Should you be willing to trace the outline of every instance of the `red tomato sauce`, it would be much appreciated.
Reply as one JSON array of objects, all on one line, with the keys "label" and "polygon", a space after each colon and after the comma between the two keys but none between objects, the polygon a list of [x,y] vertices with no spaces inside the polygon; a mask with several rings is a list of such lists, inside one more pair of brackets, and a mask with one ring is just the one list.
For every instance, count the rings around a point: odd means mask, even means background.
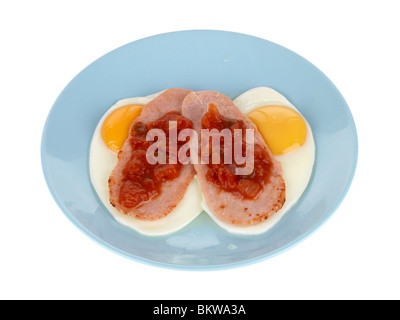
[{"label": "red tomato sauce", "polygon": [[[232,164],[224,164],[224,145],[222,137],[220,143],[220,164],[212,164],[212,155],[210,154],[207,166],[206,180],[223,190],[229,192],[242,199],[254,200],[262,190],[265,183],[267,183],[271,175],[272,164],[269,154],[258,144],[254,144],[254,169],[252,173],[246,176],[242,175],[235,175],[235,169],[243,165],[238,165],[235,161],[232,147]],[[215,105],[210,104],[208,111],[203,118],[201,122],[202,129],[217,129],[220,131],[224,129],[230,129],[233,137],[234,129],[246,130],[246,126],[242,120],[230,119],[221,115]],[[246,155],[245,130],[242,134],[242,155]],[[210,137],[210,144],[213,142]],[[231,145],[233,146],[233,140]]]},{"label": "red tomato sauce", "polygon": [[[130,159],[123,169],[123,180],[121,186],[119,198],[121,205],[127,208],[133,208],[139,206],[160,194],[163,182],[176,179],[179,175],[183,165],[177,161],[177,164],[169,164],[170,153],[169,146],[169,121],[177,121],[177,136],[182,129],[193,128],[193,122],[182,116],[177,112],[169,112],[157,120],[146,124],[138,122],[131,126],[131,130],[129,143],[131,144],[133,151]],[[151,129],[161,129],[166,134],[166,164],[151,164],[147,161],[146,154],[148,148],[155,142],[153,141],[146,141],[147,132]],[[177,151],[183,145],[187,141],[177,141]]]}]

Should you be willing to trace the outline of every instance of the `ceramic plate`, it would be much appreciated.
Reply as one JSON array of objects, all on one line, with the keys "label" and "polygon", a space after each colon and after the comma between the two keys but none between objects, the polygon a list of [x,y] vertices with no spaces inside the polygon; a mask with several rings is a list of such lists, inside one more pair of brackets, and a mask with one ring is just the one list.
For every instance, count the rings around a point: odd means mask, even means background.
[{"label": "ceramic plate", "polygon": [[[354,174],[357,160],[357,134],[351,113],[344,99],[329,79],[312,64],[292,51],[263,39],[237,33],[218,31],[182,31],[153,36],[130,43],[107,54],[92,63],[75,77],[60,94],[49,114],[42,137],[42,166],[49,189],[61,209],[70,220],[85,233],[107,248],[126,257],[149,264],[180,269],[207,270],[235,267],[264,260],[291,247],[308,236],[330,217],[345,196]],[[280,92],[300,110],[312,128],[316,145],[316,156],[314,170],[309,186],[297,204],[267,233],[255,236],[243,236],[231,234],[220,228],[204,213],[180,231],[167,236],[147,237],[117,223],[100,202],[90,182],[88,160],[90,143],[96,125],[106,110],[118,100],[129,97],[144,96],[168,88],[186,88],[194,90],[217,90],[233,99],[244,91],[259,86],[268,86]]]}]

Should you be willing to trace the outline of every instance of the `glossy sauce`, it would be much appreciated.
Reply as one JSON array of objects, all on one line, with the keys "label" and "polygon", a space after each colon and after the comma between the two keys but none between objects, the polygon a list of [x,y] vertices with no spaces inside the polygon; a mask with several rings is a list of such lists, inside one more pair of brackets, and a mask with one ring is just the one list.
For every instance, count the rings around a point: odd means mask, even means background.
[{"label": "glossy sauce", "polygon": [[[254,144],[254,170],[250,175],[244,176],[235,174],[235,169],[240,166],[235,162],[232,149],[232,164],[224,164],[224,145],[222,138],[220,144],[220,164],[212,164],[211,152],[207,166],[206,179],[211,183],[225,191],[229,192],[242,199],[255,200],[264,187],[262,186],[268,182],[271,174],[272,165],[270,155],[258,144]],[[215,105],[210,104],[208,111],[203,118],[201,123],[202,129],[217,129],[220,131],[224,129],[230,129],[233,137],[234,129],[246,130],[246,126],[242,120],[230,119],[221,115]],[[242,155],[244,156],[246,151],[245,134],[245,130],[242,135]],[[210,144],[213,142],[210,137]]]},{"label": "glossy sauce", "polygon": [[[176,112],[169,112],[157,120],[146,124],[138,122],[131,126],[131,133],[129,142],[134,150],[129,161],[128,161],[123,170],[123,181],[121,185],[119,198],[121,205],[127,208],[132,208],[137,207],[160,194],[163,182],[175,179],[179,176],[182,166],[178,160],[176,164],[169,164],[170,151],[169,148],[169,121],[177,121],[177,135],[182,129],[193,128],[193,123]],[[161,129],[166,134],[166,164],[151,164],[147,161],[146,156],[147,150],[155,141],[146,141],[147,132],[151,129]],[[183,145],[187,141],[177,141],[177,151]]]}]

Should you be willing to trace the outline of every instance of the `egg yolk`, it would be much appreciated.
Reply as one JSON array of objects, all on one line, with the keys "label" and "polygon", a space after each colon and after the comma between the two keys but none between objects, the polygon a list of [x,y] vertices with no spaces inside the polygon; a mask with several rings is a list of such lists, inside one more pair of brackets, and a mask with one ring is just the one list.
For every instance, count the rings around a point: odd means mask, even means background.
[{"label": "egg yolk", "polygon": [[112,151],[116,153],[121,149],[124,143],[127,138],[129,133],[129,129],[132,123],[141,113],[143,105],[128,105],[123,107],[122,107],[115,110],[107,117],[103,123],[101,130],[101,135],[103,140],[108,148]]},{"label": "egg yolk", "polygon": [[292,151],[302,146],[305,142],[307,134],[307,127],[305,122],[301,115],[296,111],[288,107],[280,105],[266,105],[249,112],[248,116],[257,127],[270,149],[274,155],[281,155]]}]

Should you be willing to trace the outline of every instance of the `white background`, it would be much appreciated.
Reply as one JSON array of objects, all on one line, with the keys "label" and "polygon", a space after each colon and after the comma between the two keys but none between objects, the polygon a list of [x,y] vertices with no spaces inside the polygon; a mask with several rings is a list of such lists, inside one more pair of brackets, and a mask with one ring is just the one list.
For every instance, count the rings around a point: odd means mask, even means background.
[{"label": "white background", "polygon": [[[400,111],[399,99],[400,83],[399,10],[395,1],[208,1],[82,1],[2,1],[0,5],[0,63],[1,143],[0,298],[7,299],[384,299],[400,299],[400,274],[399,145]],[[289,48],[312,62],[328,76],[343,94],[354,116],[359,136],[359,163],[352,187],[336,213],[310,237],[285,253],[253,265],[224,271],[206,272],[177,271],[147,266],[119,256],[101,247],[80,231],[65,217],[52,198],[43,177],[40,159],[41,134],[48,112],[60,92],[75,75],[95,59],[126,43],[155,34],[186,29],[214,29],[240,32],[264,38]]]}]

